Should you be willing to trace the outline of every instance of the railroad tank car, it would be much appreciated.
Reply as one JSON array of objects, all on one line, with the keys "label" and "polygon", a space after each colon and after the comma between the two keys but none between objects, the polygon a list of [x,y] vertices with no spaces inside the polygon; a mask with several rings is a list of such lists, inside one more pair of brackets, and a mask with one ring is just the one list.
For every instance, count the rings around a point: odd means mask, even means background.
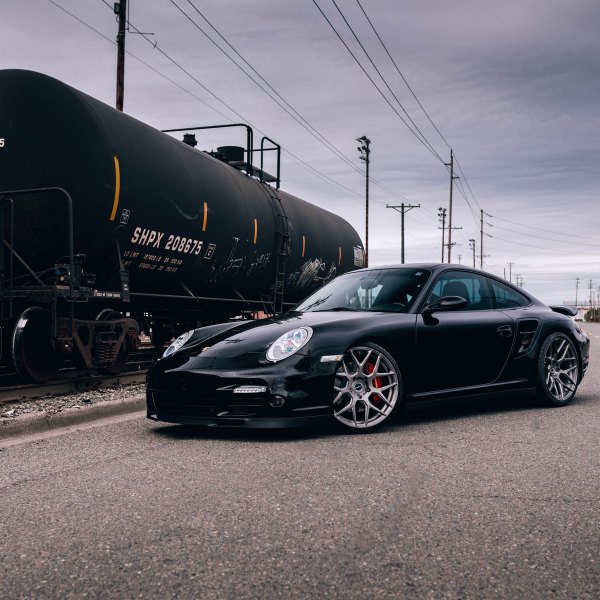
[{"label": "railroad tank car", "polygon": [[279,174],[273,177],[253,164],[260,151],[261,163],[265,143],[280,152],[273,140],[263,138],[260,150],[254,150],[252,130],[247,126],[247,148],[224,148],[216,157],[149,126],[49,76],[29,71],[0,70],[0,229],[4,238],[0,247],[0,289],[3,311],[3,355],[11,354],[19,374],[37,380],[49,379],[64,356],[73,356],[82,368],[119,371],[130,349],[136,346],[139,328],[151,334],[157,346],[184,328],[209,323],[261,308],[266,312],[279,312],[337,274],[363,266],[363,245],[357,233],[343,218],[279,190]]}]

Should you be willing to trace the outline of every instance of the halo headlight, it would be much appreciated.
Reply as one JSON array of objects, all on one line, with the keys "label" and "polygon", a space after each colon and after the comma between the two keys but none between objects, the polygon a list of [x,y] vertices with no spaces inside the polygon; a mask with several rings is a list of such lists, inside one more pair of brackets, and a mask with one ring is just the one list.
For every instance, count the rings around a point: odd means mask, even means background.
[{"label": "halo headlight", "polygon": [[313,332],[310,327],[302,327],[290,331],[279,337],[269,348],[266,355],[267,359],[272,362],[278,362],[294,354],[308,342],[312,336]]},{"label": "halo headlight", "polygon": [[178,336],[168,347],[165,351],[162,356],[164,358],[169,356],[180,350],[183,345],[190,339],[194,332],[194,330],[190,330]]}]

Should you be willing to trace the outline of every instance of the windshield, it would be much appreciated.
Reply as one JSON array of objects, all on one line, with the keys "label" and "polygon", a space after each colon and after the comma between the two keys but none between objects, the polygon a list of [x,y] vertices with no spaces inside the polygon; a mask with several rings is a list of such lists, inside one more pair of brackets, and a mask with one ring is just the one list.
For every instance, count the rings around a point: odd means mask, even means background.
[{"label": "windshield", "polygon": [[321,288],[295,307],[294,311],[303,312],[309,312],[345,310],[395,312],[408,312],[428,279],[431,271],[421,269],[397,268],[353,272],[339,277]]}]

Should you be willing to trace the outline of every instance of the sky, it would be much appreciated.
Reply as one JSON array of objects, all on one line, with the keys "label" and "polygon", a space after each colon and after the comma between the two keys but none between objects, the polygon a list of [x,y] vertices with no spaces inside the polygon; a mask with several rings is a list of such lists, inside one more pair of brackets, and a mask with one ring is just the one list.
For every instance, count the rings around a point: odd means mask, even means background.
[{"label": "sky", "polygon": [[[370,140],[369,266],[400,263],[400,213],[386,205],[421,204],[405,214],[405,262],[440,262],[442,237],[438,208],[449,208],[450,148],[454,152],[453,227],[452,262],[473,265],[469,239],[474,239],[479,268],[481,209],[484,213],[484,270],[522,281],[525,289],[547,303],[574,302],[579,277],[578,300],[589,303],[591,281],[595,300],[600,296],[600,2],[596,0],[455,0],[451,2],[382,0],[129,0],[130,30],[126,36],[125,112],[159,129],[218,124],[244,121],[282,145],[282,189],[345,217],[365,240],[365,166],[359,157],[356,138],[366,135]],[[0,5],[0,67],[29,69],[49,74],[113,106],[115,99],[117,25],[110,0],[1,0]],[[199,148],[210,150],[222,145],[245,145],[242,133],[227,129],[218,134],[197,135]],[[235,59],[242,70],[204,35],[203,30]]]}]

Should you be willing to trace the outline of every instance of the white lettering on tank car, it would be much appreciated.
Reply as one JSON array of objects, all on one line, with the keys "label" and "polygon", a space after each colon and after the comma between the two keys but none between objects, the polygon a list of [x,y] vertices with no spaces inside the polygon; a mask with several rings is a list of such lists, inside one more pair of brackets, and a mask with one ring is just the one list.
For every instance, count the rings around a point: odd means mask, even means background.
[{"label": "white lettering on tank car", "polygon": [[0,138],[0,148],[1,148],[5,147],[5,138]]},{"label": "white lettering on tank car", "polygon": [[148,246],[152,245],[153,248],[160,248],[160,246],[164,233],[159,231],[144,229],[136,227],[132,236],[130,242],[134,244],[144,245]]},{"label": "white lettering on tank car", "polygon": [[[204,241],[171,234],[168,238],[163,250],[185,254],[190,254],[199,255],[203,247]],[[131,243],[160,249],[165,233],[160,231],[136,227],[130,240]]]}]

